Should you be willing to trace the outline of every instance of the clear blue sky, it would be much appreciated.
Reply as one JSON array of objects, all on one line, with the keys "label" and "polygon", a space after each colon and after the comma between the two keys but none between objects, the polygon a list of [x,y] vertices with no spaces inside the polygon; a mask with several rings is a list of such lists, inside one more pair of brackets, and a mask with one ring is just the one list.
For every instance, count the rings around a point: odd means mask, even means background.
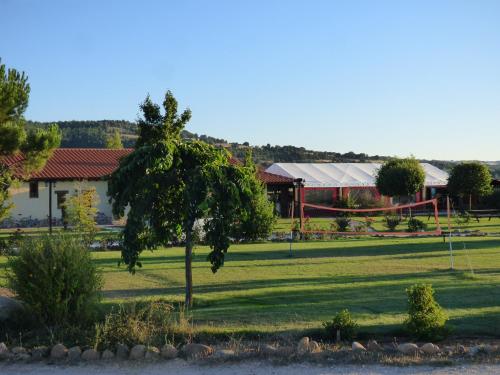
[{"label": "clear blue sky", "polygon": [[236,141],[257,144],[290,144],[320,150],[365,152],[371,154],[407,156],[411,154],[423,158],[500,160],[500,1],[461,0],[445,1],[216,1],[106,1],[0,0],[0,56],[6,65],[27,71],[33,89],[27,118],[39,121],[109,119],[135,120],[138,115],[138,105],[148,93],[159,102],[167,89],[173,90],[182,107],[189,106],[194,113],[188,130]]}]

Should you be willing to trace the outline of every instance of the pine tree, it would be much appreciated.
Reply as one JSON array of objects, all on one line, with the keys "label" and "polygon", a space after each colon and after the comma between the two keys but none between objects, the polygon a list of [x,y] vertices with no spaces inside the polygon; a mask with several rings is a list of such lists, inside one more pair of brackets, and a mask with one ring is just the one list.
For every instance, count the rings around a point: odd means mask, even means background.
[{"label": "pine tree", "polygon": [[[23,157],[21,162],[15,166],[16,170],[26,177],[31,173],[42,168],[54,149],[60,145],[61,135],[56,125],[52,125],[45,129],[26,130],[26,123],[23,115],[28,105],[30,89],[27,76],[12,68],[8,69],[0,61],[0,158],[17,154],[22,151]],[[12,166],[8,167],[0,162],[0,220],[8,216],[11,205],[9,201],[9,189],[13,182]]]}]

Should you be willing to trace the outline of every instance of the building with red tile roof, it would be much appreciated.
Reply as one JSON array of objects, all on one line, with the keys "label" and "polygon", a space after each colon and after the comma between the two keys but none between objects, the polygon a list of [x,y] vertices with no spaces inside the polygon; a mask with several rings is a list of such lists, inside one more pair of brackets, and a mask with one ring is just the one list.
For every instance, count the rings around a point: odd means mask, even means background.
[{"label": "building with red tile roof", "polygon": [[[27,179],[22,172],[22,165],[24,158],[22,154],[3,158],[1,162],[11,168],[18,179],[23,182],[11,188],[11,200],[14,205],[8,223],[18,223],[22,221],[29,226],[48,225],[50,216],[55,224],[61,224],[64,213],[64,202],[67,197],[89,187],[95,188],[99,198],[98,211],[103,223],[111,223],[112,211],[107,195],[107,179],[118,167],[121,159],[131,153],[134,149],[63,148],[55,150],[42,169],[32,174]],[[263,171],[259,171],[258,176],[262,182],[266,184],[270,197],[276,200],[283,191],[288,191],[293,185],[292,179]],[[230,163],[239,163],[237,159],[231,158]]]}]

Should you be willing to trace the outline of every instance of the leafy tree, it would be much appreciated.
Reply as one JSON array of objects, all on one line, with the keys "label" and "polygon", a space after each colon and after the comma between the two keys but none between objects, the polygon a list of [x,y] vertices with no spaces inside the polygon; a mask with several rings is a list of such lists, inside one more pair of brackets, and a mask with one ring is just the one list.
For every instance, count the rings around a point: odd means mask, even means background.
[{"label": "leafy tree", "polygon": [[106,148],[111,149],[122,149],[123,145],[121,139],[121,134],[119,130],[115,129],[113,133],[106,138]]},{"label": "leafy tree", "polygon": [[[252,179],[250,186],[252,193],[252,198],[248,203],[248,209],[242,212],[242,215],[234,227],[233,237],[240,240],[253,241],[267,238],[271,233],[276,221],[273,204],[268,200],[266,189],[263,183],[257,179]],[[252,160],[252,154],[250,150],[245,157],[245,166],[250,173],[256,174],[257,172],[255,165]]]},{"label": "leafy tree", "polygon": [[376,187],[382,195],[393,197],[396,196],[410,196],[418,192],[424,187],[425,177],[425,173],[421,165],[415,158],[411,157],[412,158],[394,158],[384,163],[379,170],[376,179]]},{"label": "leafy tree", "polygon": [[464,162],[453,167],[450,173],[448,181],[448,191],[452,194],[458,195],[462,198],[469,196],[469,209],[472,209],[472,196],[485,196],[492,193],[492,176],[487,166],[478,162]]},{"label": "leafy tree", "polygon": [[179,115],[177,111],[177,101],[169,90],[163,102],[164,112],[148,96],[141,106],[142,116],[138,123],[139,134],[134,151],[122,160],[119,167],[111,176],[108,193],[113,204],[114,216],[123,216],[128,207],[128,218],[123,233],[122,259],[132,273],[140,265],[139,255],[144,250],[181,241],[185,243],[186,305],[192,305],[192,253],[195,240],[195,223],[203,220],[205,240],[212,248],[208,256],[214,274],[223,264],[225,254],[230,246],[230,239],[242,217],[251,210],[250,204],[257,193],[254,188],[257,183],[254,169],[248,166],[231,163],[228,152],[197,140],[186,140],[181,137],[182,130],[191,117],[191,110],[186,110]]},{"label": "leafy tree", "polygon": [[8,69],[0,61],[0,157],[12,156],[20,152],[24,155],[18,165],[12,166],[0,165],[0,220],[7,216],[11,206],[8,202],[9,198],[9,189],[13,181],[12,169],[15,168],[18,173],[26,175],[43,167],[46,161],[50,157],[52,150],[60,145],[61,135],[55,124],[44,129],[26,130],[25,121],[23,115],[28,105],[30,89],[27,76],[12,68]]},{"label": "leafy tree", "polygon": [[68,224],[74,228],[77,231],[83,234],[85,239],[88,243],[92,242],[98,229],[95,218],[98,211],[97,206],[99,203],[99,199],[95,187],[86,187],[81,185],[77,187],[77,194],[69,197],[65,203],[66,211],[66,217]]}]

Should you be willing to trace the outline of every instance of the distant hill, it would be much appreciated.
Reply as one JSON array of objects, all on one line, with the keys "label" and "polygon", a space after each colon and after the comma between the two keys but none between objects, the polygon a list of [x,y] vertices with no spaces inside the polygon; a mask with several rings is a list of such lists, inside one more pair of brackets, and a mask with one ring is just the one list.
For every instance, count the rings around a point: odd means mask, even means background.
[{"label": "distant hill", "polygon": [[[320,151],[308,150],[303,147],[270,145],[260,146],[252,146],[247,142],[243,143],[229,142],[225,139],[215,138],[204,134],[200,135],[184,130],[182,135],[187,139],[198,139],[217,146],[229,150],[233,156],[239,159],[243,159],[250,148],[255,162],[262,166],[267,166],[275,162],[373,162],[386,160],[390,157],[375,155],[370,156],[364,153],[341,153],[330,151]],[[41,122],[28,121],[28,128],[45,127],[54,123],[58,124],[63,136],[61,147],[72,148],[86,148],[90,147],[99,148],[104,148],[107,135],[113,133],[116,128],[120,130],[124,147],[133,147],[137,136],[137,123],[123,120],[78,121]],[[430,163],[448,172],[457,162],[453,161],[431,160],[421,160]],[[500,177],[500,161],[492,161],[487,163],[496,179]]]}]

